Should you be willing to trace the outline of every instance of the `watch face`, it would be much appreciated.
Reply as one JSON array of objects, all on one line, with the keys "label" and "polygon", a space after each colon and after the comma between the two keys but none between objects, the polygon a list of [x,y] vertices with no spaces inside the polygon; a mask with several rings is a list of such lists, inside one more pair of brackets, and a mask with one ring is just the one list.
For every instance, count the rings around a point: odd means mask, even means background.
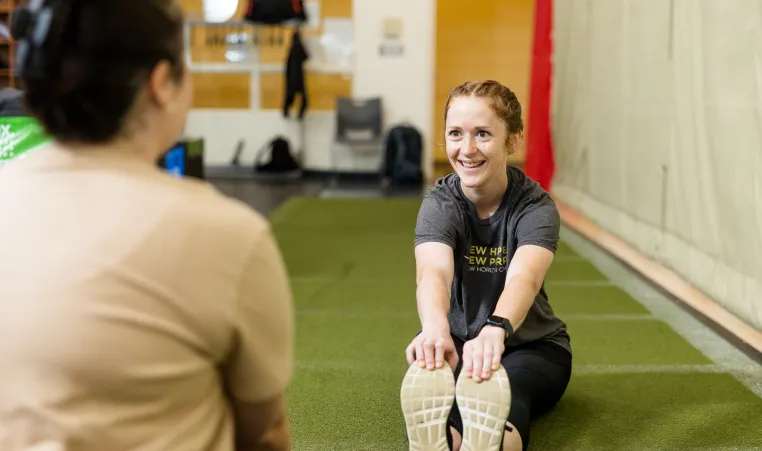
[{"label": "watch face", "polygon": [[506,328],[501,318],[492,316],[488,319],[488,323],[492,325],[497,326],[502,328]]},{"label": "watch face", "polygon": [[500,317],[496,316],[491,316],[489,319],[490,321],[501,325],[502,326],[504,326],[506,320]]}]

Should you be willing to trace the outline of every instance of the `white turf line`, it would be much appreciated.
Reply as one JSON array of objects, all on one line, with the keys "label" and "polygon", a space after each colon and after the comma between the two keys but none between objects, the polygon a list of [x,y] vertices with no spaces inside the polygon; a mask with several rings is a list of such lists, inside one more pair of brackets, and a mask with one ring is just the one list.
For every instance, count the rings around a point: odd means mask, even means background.
[{"label": "white turf line", "polygon": [[707,327],[663,294],[642,279],[621,263],[567,227],[563,225],[561,235],[563,241],[588,260],[615,284],[628,293],[655,316],[663,321],[716,364],[732,375],[762,399],[762,366],[750,358],[726,340]]}]

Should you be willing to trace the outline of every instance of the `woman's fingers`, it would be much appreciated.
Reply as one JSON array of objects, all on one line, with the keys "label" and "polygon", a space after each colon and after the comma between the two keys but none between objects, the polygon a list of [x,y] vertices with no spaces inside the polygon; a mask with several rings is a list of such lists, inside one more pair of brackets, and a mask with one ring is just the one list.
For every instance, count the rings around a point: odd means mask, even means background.
[{"label": "woman's fingers", "polygon": [[425,355],[426,368],[430,370],[434,368],[435,355],[434,354],[434,343],[430,340],[424,340],[423,347]]},{"label": "woman's fingers", "polygon": [[496,371],[500,366],[503,349],[500,343],[493,343],[492,341],[481,338],[477,338],[466,343],[463,350],[463,366],[462,370],[466,376],[472,378],[477,382],[489,379],[493,371]]},{"label": "woman's fingers", "polygon": [[423,340],[418,338],[415,342],[415,346],[416,358],[419,367],[424,368],[425,366],[425,355],[423,347]]},{"label": "woman's fingers", "polygon": [[502,356],[503,348],[500,344],[496,344],[494,348],[494,351],[492,363],[492,370],[496,372],[499,368],[501,364],[501,360]]},{"label": "woman's fingers", "polygon": [[441,368],[444,363],[444,345],[441,340],[437,340],[435,347],[435,368]]},{"label": "woman's fingers", "polygon": [[477,382],[481,381],[482,377],[482,373],[484,354],[484,346],[482,342],[478,340],[474,340],[474,343],[472,347],[472,378]]},{"label": "woman's fingers", "polygon": [[414,341],[410,343],[406,349],[406,358],[409,365],[412,365],[415,361],[415,348]]},{"label": "woman's fingers", "polygon": [[491,344],[485,342],[484,347],[484,352],[482,365],[480,366],[482,373],[481,378],[485,380],[489,379],[493,362],[494,348]]}]

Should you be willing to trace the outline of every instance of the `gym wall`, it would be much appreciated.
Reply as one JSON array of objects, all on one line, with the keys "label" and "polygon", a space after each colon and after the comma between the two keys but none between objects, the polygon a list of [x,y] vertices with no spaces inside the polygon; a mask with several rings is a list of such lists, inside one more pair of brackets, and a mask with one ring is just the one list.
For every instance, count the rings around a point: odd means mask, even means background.
[{"label": "gym wall", "polygon": [[757,329],[762,329],[762,152],[762,95],[759,63],[762,59],[760,5],[756,0],[721,2],[710,0],[631,0],[614,2],[602,0],[564,0],[555,2],[555,56],[552,119],[557,169],[553,189],[555,195],[637,249],[675,271]]},{"label": "gym wall", "polygon": [[[432,122],[431,109],[433,90],[434,0],[386,0],[382,2],[359,0],[318,0],[320,4],[321,25],[324,18],[351,18],[355,47],[354,63],[349,69],[306,64],[309,107],[304,123],[305,145],[305,168],[311,170],[329,170],[335,129],[335,97],[339,95],[360,98],[378,96],[383,98],[386,124],[407,121],[418,127],[426,140],[430,140]],[[283,72],[290,43],[290,32],[286,32],[286,43],[275,46],[265,44],[251,50],[259,52],[262,64],[256,72],[237,71],[229,66],[223,67],[225,48],[204,46],[205,34],[214,32],[200,28],[193,51],[194,59],[220,63],[213,71],[194,71],[195,103],[187,122],[187,135],[205,138],[206,162],[211,165],[228,165],[239,140],[245,140],[245,149],[241,158],[242,164],[251,164],[257,150],[279,133],[288,137],[295,151],[301,148],[300,125],[294,109],[289,120],[282,116],[283,90]],[[387,17],[402,18],[404,54],[397,57],[379,55],[383,21]],[[376,171],[379,158],[354,158],[339,146],[340,170]],[[431,162],[431,155],[426,155],[426,161]],[[184,0],[190,4],[195,0]]]}]

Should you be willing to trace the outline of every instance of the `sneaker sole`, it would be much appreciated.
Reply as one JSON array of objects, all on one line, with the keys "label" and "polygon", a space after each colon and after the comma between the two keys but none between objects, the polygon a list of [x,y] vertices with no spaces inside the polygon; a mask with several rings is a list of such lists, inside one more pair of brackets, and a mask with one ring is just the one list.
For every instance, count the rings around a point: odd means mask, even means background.
[{"label": "sneaker sole", "polygon": [[502,365],[492,374],[489,380],[478,383],[462,374],[458,379],[456,391],[456,400],[463,423],[463,433],[461,451],[500,451],[507,418],[510,411],[511,396],[510,383],[506,372]]},{"label": "sneaker sole", "polygon": [[410,451],[449,451],[446,432],[448,426],[447,421],[455,400],[455,382],[453,373],[450,367],[446,364],[441,368],[430,371],[413,364],[408,370],[403,380],[400,395],[401,405],[406,425]]}]

